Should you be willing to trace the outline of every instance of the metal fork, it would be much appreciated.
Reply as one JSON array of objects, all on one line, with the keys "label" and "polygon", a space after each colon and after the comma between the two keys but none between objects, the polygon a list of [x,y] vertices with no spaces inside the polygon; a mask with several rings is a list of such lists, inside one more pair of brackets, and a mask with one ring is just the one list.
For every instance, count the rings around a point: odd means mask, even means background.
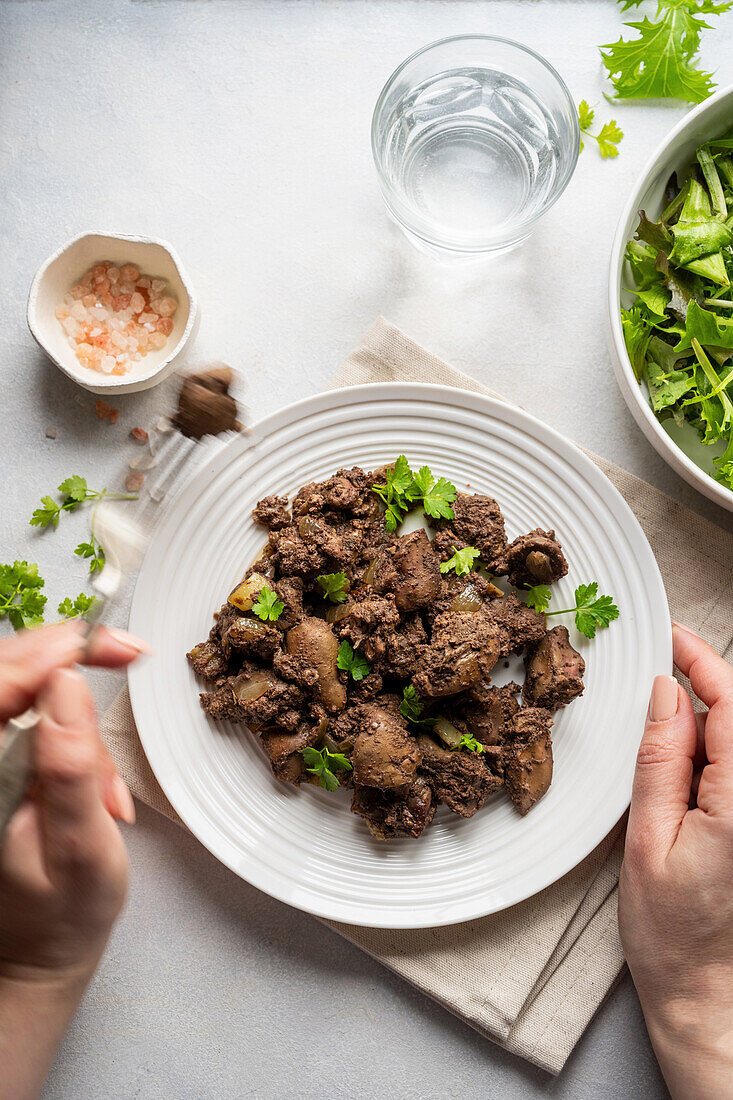
[{"label": "metal fork", "polygon": [[[83,627],[84,648],[81,660],[89,654],[96,627],[120,593],[125,583],[137,570],[153,529],[184,483],[198,467],[239,434],[233,431],[196,440],[183,436],[160,419],[149,434],[155,473],[144,486],[137,502],[102,500],[92,514],[95,536],[105,551],[105,568],[95,575],[92,584],[96,599],[86,616]],[[41,716],[34,708],[7,722],[0,744],[0,839],[24,796],[32,772],[31,741]]]}]

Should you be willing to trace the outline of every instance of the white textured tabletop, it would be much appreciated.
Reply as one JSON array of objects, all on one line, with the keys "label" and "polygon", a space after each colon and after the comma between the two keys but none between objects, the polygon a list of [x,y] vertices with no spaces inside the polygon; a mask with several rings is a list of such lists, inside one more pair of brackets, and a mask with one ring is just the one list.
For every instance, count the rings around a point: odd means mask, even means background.
[{"label": "white textured tabletop", "polygon": [[[38,560],[52,607],[84,586],[83,564],[71,552],[85,526],[83,516],[67,516],[57,532],[33,533],[26,522],[37,500],[71,473],[83,473],[94,486],[113,485],[129,453],[128,429],[150,419],[160,400],[155,391],[121,399],[118,425],[98,422],[92,402],[38,353],[25,328],[25,298],[35,267],[67,237],[90,227],[161,236],[177,247],[200,295],[203,322],[188,361],[222,358],[243,371],[252,417],[314,392],[380,312],[436,353],[546,419],[551,425],[733,530],[733,518],[704,501],[674,475],[639,434],[616,388],[607,348],[605,285],[611,236],[625,196],[652,148],[684,112],[679,105],[606,106],[597,45],[619,37],[620,8],[609,0],[122,0],[84,5],[63,0],[0,1],[0,262],[3,482],[0,555]],[[56,1061],[45,1094],[47,1098],[392,1097],[662,1098],[665,1094],[629,978],[612,994],[557,1082],[495,1048],[315,921],[258,893],[217,864],[190,836],[141,806],[138,825],[126,831],[132,862],[131,896],[106,956]],[[445,271],[410,249],[382,212],[368,145],[371,110],[384,79],[408,52],[442,35],[474,31],[515,37],[545,54],[565,78],[574,96],[600,102],[603,118],[615,116],[626,133],[618,160],[606,163],[587,147],[567,192],[524,247],[481,270]],[[733,45],[733,15],[706,36],[703,59],[721,69]],[[119,682],[99,674],[94,681],[101,708],[111,699]]]}]

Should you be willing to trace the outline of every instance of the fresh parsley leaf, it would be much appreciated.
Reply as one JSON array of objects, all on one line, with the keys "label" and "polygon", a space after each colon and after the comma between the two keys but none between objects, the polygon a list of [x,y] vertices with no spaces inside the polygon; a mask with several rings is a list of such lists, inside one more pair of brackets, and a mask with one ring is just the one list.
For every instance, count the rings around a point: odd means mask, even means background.
[{"label": "fresh parsley leaf", "polygon": [[400,711],[403,717],[416,729],[427,730],[432,730],[436,720],[435,718],[426,718],[422,717],[424,705],[412,684],[407,684],[403,690],[403,696],[400,706]]},{"label": "fresh parsley leaf", "polygon": [[318,576],[317,581],[325,597],[335,604],[342,603],[346,600],[348,589],[348,580],[345,572],[337,572]]},{"label": "fresh parsley leaf", "polygon": [[449,519],[455,517],[451,504],[456,500],[457,492],[455,486],[442,477],[436,481],[427,467],[423,467],[419,472],[421,497],[424,510],[427,515],[433,518],[444,518]]},{"label": "fresh parsley leaf", "polygon": [[[591,138],[597,143],[601,155],[604,159],[617,157],[618,153],[617,145],[623,138],[623,133],[614,119],[604,124],[598,134],[591,133],[590,128],[593,123],[595,112],[588,104],[586,100],[582,100],[578,107],[579,126],[582,133]],[[585,145],[581,139],[581,152]]]},{"label": "fresh parsley leaf", "polygon": [[460,740],[456,746],[456,750],[466,749],[468,751],[481,754],[485,752],[485,746],[470,734],[463,734]]},{"label": "fresh parsley leaf", "polygon": [[347,756],[340,753],[332,753],[325,747],[321,750],[310,747],[306,747],[302,752],[307,771],[317,776],[321,786],[330,791],[336,791],[339,786],[339,781],[333,773],[334,770],[352,770],[352,765]]},{"label": "fresh parsley leaf", "polygon": [[394,532],[403,521],[415,499],[414,488],[414,479],[406,456],[400,455],[395,462],[394,466],[386,470],[384,485],[376,484],[372,486],[372,490],[382,500],[386,507],[385,520],[385,526],[388,531]]},{"label": "fresh parsley leaf", "polygon": [[97,601],[97,597],[88,595],[82,592],[72,601],[70,597],[66,597],[58,606],[58,612],[64,619],[68,619],[80,617],[87,613]]},{"label": "fresh parsley leaf", "polygon": [[61,483],[57,490],[63,498],[60,504],[50,496],[44,496],[41,501],[42,507],[35,509],[29,522],[31,526],[46,527],[51,525],[55,528],[58,524],[61,511],[74,511],[84,502],[106,498],[116,500],[138,500],[137,496],[133,494],[109,494],[106,489],[98,491],[88,489],[86,479],[78,475],[72,475]]},{"label": "fresh parsley leaf", "polygon": [[424,707],[423,703],[412,684],[407,684],[403,690],[403,697],[400,706],[400,713],[410,722],[415,723],[419,722]]},{"label": "fresh parsley leaf", "polygon": [[[707,98],[715,86],[711,74],[696,68],[696,57],[700,44],[700,32],[710,25],[701,17],[706,14],[719,14],[729,9],[731,4],[724,0],[658,0],[656,18],[627,23],[626,27],[637,32],[636,38],[624,39],[601,47],[601,55],[615,90],[615,98],[678,98],[697,103]],[[626,0],[624,11],[640,0]]]},{"label": "fresh parsley leaf", "polygon": [[92,534],[89,542],[82,542],[75,548],[74,553],[77,555],[91,560],[89,563],[89,573],[92,574],[101,571],[104,567],[106,559],[104,550]]},{"label": "fresh parsley leaf", "polygon": [[259,591],[257,598],[252,607],[252,611],[264,622],[277,620],[284,609],[284,604],[278,597],[275,591],[265,584]]},{"label": "fresh parsley leaf", "polygon": [[552,598],[552,593],[548,584],[540,584],[535,586],[529,586],[527,591],[526,600],[527,605],[531,607],[538,612],[545,612]]},{"label": "fresh parsley leaf", "polygon": [[580,584],[575,591],[575,607],[556,611],[548,612],[547,616],[571,613],[575,613],[575,621],[577,629],[588,638],[594,638],[597,629],[607,628],[613,620],[617,619],[620,613],[611,596],[604,595],[598,596],[598,582],[592,582],[588,584]]},{"label": "fresh parsley leaf", "polygon": [[371,672],[371,667],[365,657],[359,651],[355,651],[346,639],[340,643],[337,656],[337,668],[350,674],[354,681],[359,681]]},{"label": "fresh parsley leaf", "polygon": [[452,545],[453,555],[446,561],[440,563],[440,572],[443,574],[454,570],[457,576],[462,576],[472,571],[475,560],[480,556],[480,551],[473,547],[466,547],[459,551]]},{"label": "fresh parsley leaf", "polygon": [[581,131],[587,131],[593,123],[595,113],[594,109],[590,107],[587,101],[583,99],[578,106],[579,122]]},{"label": "fresh parsley leaf", "polygon": [[35,509],[30,520],[30,525],[40,527],[47,527],[50,523],[54,528],[58,525],[61,508],[62,507],[49,496],[43,496],[41,502],[42,507]]},{"label": "fresh parsley leaf", "polygon": [[7,616],[16,630],[43,622],[43,614],[47,598],[40,591],[46,582],[38,575],[38,564],[17,560],[12,564],[0,564],[0,618]]},{"label": "fresh parsley leaf", "polygon": [[85,500],[88,492],[86,479],[78,475],[74,475],[64,480],[58,487],[58,491],[66,500],[79,503]]}]

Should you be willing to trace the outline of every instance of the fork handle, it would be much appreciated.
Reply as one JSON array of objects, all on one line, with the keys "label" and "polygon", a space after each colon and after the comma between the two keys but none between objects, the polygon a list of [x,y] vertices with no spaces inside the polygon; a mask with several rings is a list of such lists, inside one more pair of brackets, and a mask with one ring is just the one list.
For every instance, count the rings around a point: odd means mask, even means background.
[{"label": "fork handle", "polygon": [[40,719],[39,713],[34,708],[30,708],[18,717],[10,720],[5,727],[5,734],[0,744],[0,840],[12,817],[22,801],[31,775],[31,740]]}]

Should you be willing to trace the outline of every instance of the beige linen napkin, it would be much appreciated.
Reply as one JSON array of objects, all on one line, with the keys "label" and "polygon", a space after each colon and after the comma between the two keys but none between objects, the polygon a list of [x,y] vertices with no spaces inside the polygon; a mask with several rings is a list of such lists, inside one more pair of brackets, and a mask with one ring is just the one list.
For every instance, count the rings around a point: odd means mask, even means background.
[{"label": "beige linen napkin", "polygon": [[[621,822],[583,863],[540,894],[506,911],[449,928],[389,931],[331,923],[334,929],[419,988],[485,1036],[551,1072],[558,1072],[619,974],[624,961],[617,928],[617,887],[623,844]],[[673,616],[700,632],[720,653],[727,654],[733,646],[733,537],[644,482],[603,459],[591,456],[625,497],[645,530],[664,577]],[[380,318],[332,378],[331,387],[388,381],[435,382],[487,393],[474,381],[427,352]],[[103,735],[132,793],[166,815],[180,821],[153,776],[137,736],[126,690],[119,696],[103,720]]]}]

